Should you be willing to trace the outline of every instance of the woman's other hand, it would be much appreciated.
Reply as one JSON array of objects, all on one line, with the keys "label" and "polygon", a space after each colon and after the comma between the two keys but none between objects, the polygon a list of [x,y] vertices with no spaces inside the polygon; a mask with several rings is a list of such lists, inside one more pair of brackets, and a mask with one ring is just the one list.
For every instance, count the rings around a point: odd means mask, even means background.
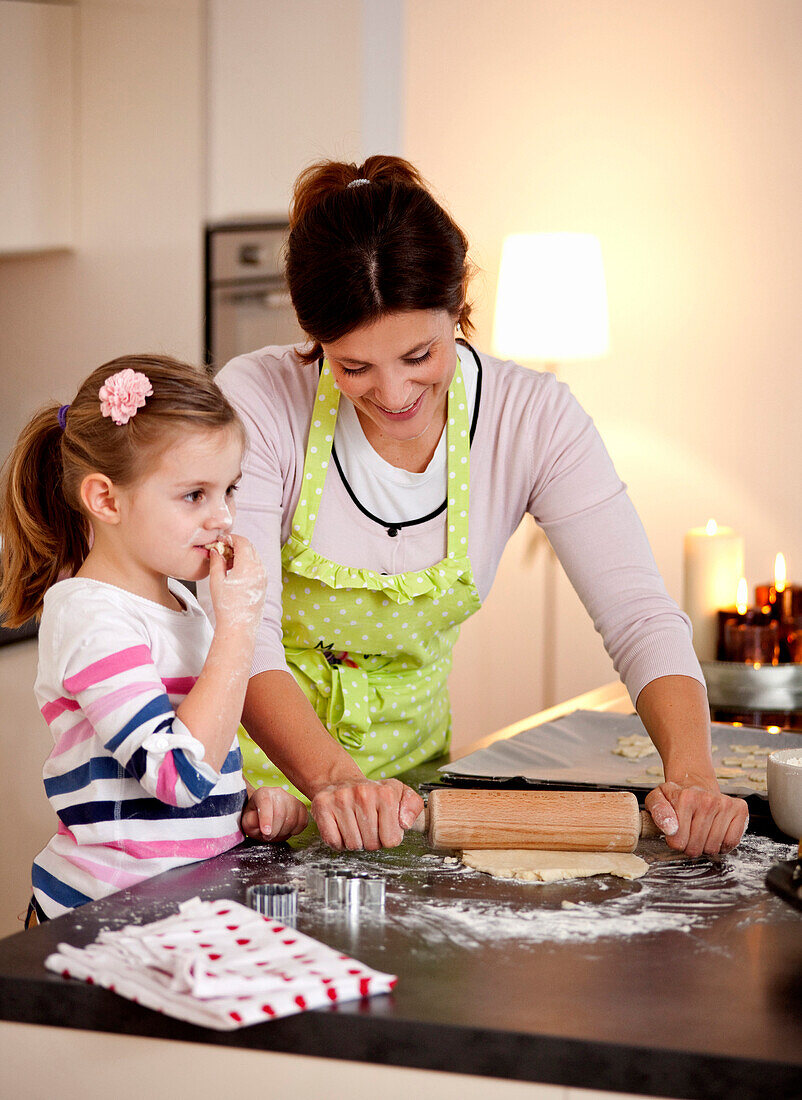
[{"label": "woman's other hand", "polygon": [[309,816],[306,808],[302,802],[281,788],[263,787],[253,790],[243,810],[241,818],[241,829],[246,836],[254,839],[266,841],[282,841],[303,831],[308,824]]},{"label": "woman's other hand", "polygon": [[645,804],[656,824],[664,834],[668,846],[693,858],[703,855],[714,856],[732,851],[742,839],[748,824],[748,812],[745,800],[722,794],[716,782],[715,789],[707,783],[689,776],[685,782],[665,782],[646,796]]},{"label": "woman's other hand", "polygon": [[411,789],[396,779],[375,781],[364,778],[334,783],[324,787],[317,792],[311,802],[311,811],[323,840],[335,850],[377,850],[381,848],[398,846],[403,839],[405,829],[409,829],[424,808],[423,800]]}]

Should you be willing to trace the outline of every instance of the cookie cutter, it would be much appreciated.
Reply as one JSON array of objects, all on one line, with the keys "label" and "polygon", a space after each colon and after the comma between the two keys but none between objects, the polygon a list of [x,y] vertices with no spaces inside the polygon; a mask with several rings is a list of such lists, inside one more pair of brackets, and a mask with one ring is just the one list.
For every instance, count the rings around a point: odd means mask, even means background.
[{"label": "cookie cutter", "polygon": [[257,884],[248,887],[246,893],[247,905],[262,915],[282,922],[287,925],[294,926],[297,918],[297,907],[298,889],[287,885],[271,884]]},{"label": "cookie cutter", "polygon": [[343,908],[353,913],[361,908],[383,910],[385,906],[386,883],[383,877],[362,871],[330,870],[313,872],[310,876],[310,883],[313,893],[328,908]]}]

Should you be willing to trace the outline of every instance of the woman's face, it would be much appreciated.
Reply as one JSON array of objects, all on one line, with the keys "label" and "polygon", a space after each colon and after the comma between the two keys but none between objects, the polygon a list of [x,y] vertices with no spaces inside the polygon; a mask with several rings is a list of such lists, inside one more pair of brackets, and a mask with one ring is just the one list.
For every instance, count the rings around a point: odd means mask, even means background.
[{"label": "woman's face", "polygon": [[445,420],[447,393],[456,366],[455,321],[446,311],[421,310],[386,314],[375,322],[356,329],[332,343],[323,345],[324,354],[331,366],[338,389],[354,404],[367,437],[374,445],[383,443],[402,444],[427,437],[439,439]]}]

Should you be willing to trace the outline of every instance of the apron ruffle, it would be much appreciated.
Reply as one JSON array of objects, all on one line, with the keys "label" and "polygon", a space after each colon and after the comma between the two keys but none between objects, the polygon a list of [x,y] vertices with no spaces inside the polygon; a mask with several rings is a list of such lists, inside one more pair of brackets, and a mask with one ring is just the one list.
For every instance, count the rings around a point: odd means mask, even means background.
[{"label": "apron ruffle", "polygon": [[284,546],[282,553],[282,564],[286,571],[302,577],[315,579],[330,589],[362,589],[382,594],[398,605],[404,605],[421,596],[437,597],[448,594],[461,582],[473,587],[474,583],[470,561],[466,556],[447,558],[426,569],[398,574],[385,574],[335,563],[323,557],[309,547],[303,540],[293,535]]}]

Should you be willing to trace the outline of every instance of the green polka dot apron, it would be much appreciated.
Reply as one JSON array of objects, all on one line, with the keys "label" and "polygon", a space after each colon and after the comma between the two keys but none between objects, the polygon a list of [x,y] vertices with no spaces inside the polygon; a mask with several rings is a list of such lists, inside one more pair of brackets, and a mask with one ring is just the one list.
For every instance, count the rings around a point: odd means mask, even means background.
[{"label": "green polka dot apron", "polygon": [[[282,549],[283,583],[283,642],[288,665],[325,727],[352,757],[367,777],[378,779],[395,776],[445,752],[450,740],[450,711],[447,681],[460,624],[481,605],[468,556],[468,524],[470,469],[469,414],[459,359],[448,393],[447,438],[447,557],[428,569],[388,575],[331,562],[312,549],[311,542],[331,454],[340,396],[328,361],[321,368],[305,457],[301,494],[293,518],[291,536]],[[278,785],[299,794],[242,729],[240,738],[245,776],[253,786]]]}]

